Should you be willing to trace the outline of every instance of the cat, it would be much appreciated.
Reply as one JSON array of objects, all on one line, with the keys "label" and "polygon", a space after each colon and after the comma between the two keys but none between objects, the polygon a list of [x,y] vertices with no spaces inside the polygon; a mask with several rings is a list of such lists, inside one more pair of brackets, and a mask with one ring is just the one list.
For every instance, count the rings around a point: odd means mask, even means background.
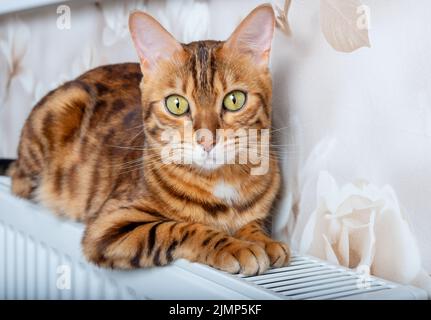
[{"label": "cat", "polygon": [[[269,129],[271,125],[271,78],[268,65],[275,20],[272,6],[265,4],[254,9],[240,24],[227,41],[198,41],[187,44],[178,43],[151,15],[137,11],[129,16],[129,29],[140,63],[126,63],[102,66],[91,70],[50,92],[35,105],[22,129],[17,159],[9,168],[13,194],[35,200],[59,215],[84,222],[86,226],[82,241],[83,253],[88,260],[102,267],[126,269],[166,265],[179,258],[202,263],[227,272],[251,275],[263,273],[270,267],[280,267],[288,264],[290,252],[286,244],[270,239],[264,224],[280,188],[280,173],[276,157],[270,154],[267,173],[252,175],[253,163],[216,164],[211,154],[230,143],[236,145],[237,139],[212,139],[202,136],[192,143],[182,141],[191,153],[201,155],[201,162],[191,158],[189,163],[163,163],[160,150],[166,146],[177,147],[162,137],[166,130],[175,129],[184,135],[188,122],[194,133],[204,128],[214,133],[219,129]],[[190,158],[190,152],[184,151],[184,158]]]}]

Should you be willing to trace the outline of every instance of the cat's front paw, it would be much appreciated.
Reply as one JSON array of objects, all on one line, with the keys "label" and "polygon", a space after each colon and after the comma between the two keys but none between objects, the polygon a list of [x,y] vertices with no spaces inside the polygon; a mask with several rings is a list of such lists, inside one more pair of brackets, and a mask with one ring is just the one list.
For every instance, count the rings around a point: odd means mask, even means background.
[{"label": "cat's front paw", "polygon": [[270,262],[268,255],[261,246],[245,241],[238,240],[231,244],[214,253],[212,261],[209,263],[215,268],[232,273],[240,273],[246,275],[255,275],[263,273],[269,268]]},{"label": "cat's front paw", "polygon": [[290,256],[290,250],[287,244],[281,242],[275,241],[267,241],[269,242],[265,242],[264,247],[267,254],[270,260],[270,263],[271,267],[276,267],[274,268],[280,267],[287,266],[289,262]]}]

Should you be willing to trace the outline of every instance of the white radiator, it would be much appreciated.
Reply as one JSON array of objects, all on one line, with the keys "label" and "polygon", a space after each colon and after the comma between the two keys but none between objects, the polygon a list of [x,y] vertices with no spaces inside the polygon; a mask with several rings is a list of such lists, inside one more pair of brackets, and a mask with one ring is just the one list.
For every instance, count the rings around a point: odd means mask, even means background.
[{"label": "white radiator", "polygon": [[353,271],[335,266],[311,257],[295,255],[288,267],[273,269],[262,275],[248,277],[231,275],[200,264],[179,260],[169,266],[131,271],[118,271],[101,269],[85,262],[81,252],[80,241],[84,226],[76,223],[59,219],[46,210],[30,202],[18,199],[10,194],[8,177],[0,177],[0,299],[426,299],[426,294],[423,290],[409,286],[403,286],[373,277],[365,278]]}]

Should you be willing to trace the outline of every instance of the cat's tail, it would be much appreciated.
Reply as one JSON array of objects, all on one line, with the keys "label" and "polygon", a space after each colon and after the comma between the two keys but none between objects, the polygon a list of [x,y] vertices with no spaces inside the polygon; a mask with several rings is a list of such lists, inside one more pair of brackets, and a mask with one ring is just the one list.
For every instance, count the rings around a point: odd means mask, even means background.
[{"label": "cat's tail", "polygon": [[9,170],[11,167],[11,166],[15,161],[15,159],[0,159],[0,176],[9,175]]}]

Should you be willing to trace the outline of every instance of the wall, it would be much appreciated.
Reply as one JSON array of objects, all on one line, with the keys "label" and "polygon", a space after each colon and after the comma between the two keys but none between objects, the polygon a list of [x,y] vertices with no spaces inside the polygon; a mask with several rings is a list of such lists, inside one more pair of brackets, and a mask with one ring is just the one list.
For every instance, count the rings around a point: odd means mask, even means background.
[{"label": "wall", "polygon": [[[274,77],[274,126],[279,129],[274,135],[284,151],[280,152],[285,183],[274,229],[277,236],[291,241],[298,248],[304,226],[316,205],[316,179],[321,170],[328,170],[341,184],[361,179],[381,186],[389,183],[395,190],[417,238],[425,267],[431,272],[430,198],[431,192],[431,62],[429,58],[431,51],[431,26],[428,22],[431,3],[425,0],[410,1],[406,0],[363,0],[371,7],[372,25],[370,32],[372,48],[359,50],[350,54],[337,53],[328,45],[319,29],[319,1],[293,0],[290,15],[293,36],[288,38],[281,32],[276,33],[272,56],[272,69]],[[261,1],[113,1],[69,1],[72,17],[72,28],[68,30],[57,29],[56,5],[0,16],[0,157],[14,157],[21,127],[32,106],[49,90],[91,68],[102,64],[137,60],[127,32],[127,13],[134,8],[145,9],[155,16],[180,40],[185,42],[206,38],[225,39],[248,11]]]}]

